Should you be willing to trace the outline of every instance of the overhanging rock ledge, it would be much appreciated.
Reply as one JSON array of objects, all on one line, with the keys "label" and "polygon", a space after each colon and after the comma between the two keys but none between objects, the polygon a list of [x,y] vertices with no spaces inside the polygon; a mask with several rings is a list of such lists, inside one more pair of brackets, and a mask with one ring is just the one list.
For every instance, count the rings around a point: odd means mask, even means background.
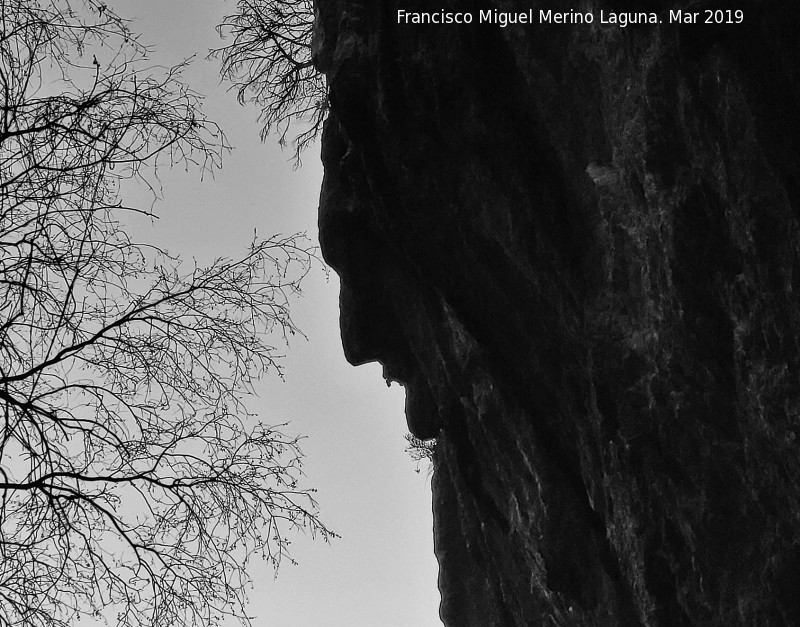
[{"label": "overhanging rock ledge", "polygon": [[[406,384],[408,426],[418,437],[437,437],[434,480],[435,547],[440,566],[441,617],[451,627],[558,625],[800,625],[800,221],[800,3],[740,1],[744,22],[714,26],[667,24],[668,10],[686,8],[675,2],[649,2],[665,23],[624,28],[594,25],[398,25],[397,10],[433,10],[420,1],[316,0],[315,61],[328,78],[331,107],[323,138],[324,181],[319,215],[323,253],[341,277],[341,327],[346,357],[354,364],[380,360],[388,377]],[[574,3],[506,0],[444,1],[440,8],[451,11],[577,9]],[[585,11],[633,11],[635,2],[579,2]]]}]

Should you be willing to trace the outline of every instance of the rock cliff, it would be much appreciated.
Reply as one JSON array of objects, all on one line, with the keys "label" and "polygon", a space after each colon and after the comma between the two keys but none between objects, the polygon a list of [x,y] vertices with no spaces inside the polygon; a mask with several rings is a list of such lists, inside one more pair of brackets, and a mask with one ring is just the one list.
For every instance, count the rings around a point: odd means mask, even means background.
[{"label": "rock cliff", "polygon": [[[327,77],[331,108],[324,134],[320,230],[324,255],[341,277],[341,328],[346,357],[354,364],[380,360],[388,378],[406,386],[408,428],[421,438],[437,438],[433,495],[442,620],[451,627],[558,625],[800,625],[800,41],[800,4],[751,0],[734,3],[744,14],[741,24],[669,24],[669,10],[720,9],[707,3],[650,2],[662,23],[625,26],[600,23],[600,15],[641,9],[632,1],[444,0],[316,0],[315,61]],[[471,12],[470,25],[398,24],[398,10]],[[480,11],[529,12],[534,24],[478,24]],[[539,9],[594,15],[592,24],[539,23]]]}]

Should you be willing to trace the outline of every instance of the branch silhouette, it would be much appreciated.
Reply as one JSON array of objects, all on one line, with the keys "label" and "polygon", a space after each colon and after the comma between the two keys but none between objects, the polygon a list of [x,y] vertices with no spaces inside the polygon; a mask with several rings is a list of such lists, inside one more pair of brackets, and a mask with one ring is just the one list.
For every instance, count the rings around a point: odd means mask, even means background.
[{"label": "branch silhouette", "polygon": [[285,425],[263,426],[246,407],[254,382],[269,372],[280,374],[280,345],[299,332],[289,316],[289,306],[315,256],[303,235],[254,239],[243,256],[187,268],[164,250],[132,240],[120,219],[129,211],[153,217],[153,208],[127,207],[120,191],[127,180],[148,186],[156,200],[159,168],[196,167],[202,172],[219,168],[227,146],[223,132],[202,114],[199,97],[180,81],[182,66],[157,68],[124,20],[101,2],[0,0],[0,91],[0,412],[0,624],[18,627],[61,627],[84,617],[113,617],[119,627],[209,625],[228,614],[249,622],[245,610],[248,560],[259,556],[276,566],[289,556],[287,534],[304,529],[328,539],[334,535],[319,520],[312,490],[302,487],[302,458],[298,438],[284,435]]}]

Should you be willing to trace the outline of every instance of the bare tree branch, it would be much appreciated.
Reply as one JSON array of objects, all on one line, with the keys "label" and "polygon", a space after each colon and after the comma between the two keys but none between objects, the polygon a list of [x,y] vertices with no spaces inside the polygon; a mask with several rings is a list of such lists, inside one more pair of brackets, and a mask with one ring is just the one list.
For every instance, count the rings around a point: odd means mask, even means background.
[{"label": "bare tree branch", "polygon": [[312,0],[238,0],[236,12],[225,17],[218,30],[223,39],[229,39],[230,43],[212,52],[212,56],[220,57],[222,64],[222,76],[232,83],[242,104],[250,102],[260,108],[261,137],[263,141],[273,131],[277,131],[281,145],[285,145],[291,124],[299,122],[304,129],[294,138],[295,156],[298,164],[301,152],[318,136],[327,113],[327,93],[323,76],[313,67],[311,49],[314,14]]},{"label": "bare tree branch", "polygon": [[23,627],[67,626],[82,616],[113,616],[119,626],[210,625],[226,614],[248,620],[244,609],[248,559],[256,555],[277,564],[288,555],[287,534],[303,528],[328,539],[332,535],[318,519],[312,492],[301,487],[302,467],[298,440],[257,422],[244,403],[256,380],[271,370],[280,375],[278,344],[297,332],[287,309],[314,257],[302,235],[254,240],[244,255],[186,269],[164,251],[132,241],[119,222],[120,211],[152,211],[124,206],[119,192],[122,182],[131,178],[150,186],[158,167],[218,168],[227,145],[221,130],[201,113],[198,97],[179,81],[181,68],[157,68],[148,63],[147,50],[107,6],[93,0],[0,0],[0,412],[0,624]]}]

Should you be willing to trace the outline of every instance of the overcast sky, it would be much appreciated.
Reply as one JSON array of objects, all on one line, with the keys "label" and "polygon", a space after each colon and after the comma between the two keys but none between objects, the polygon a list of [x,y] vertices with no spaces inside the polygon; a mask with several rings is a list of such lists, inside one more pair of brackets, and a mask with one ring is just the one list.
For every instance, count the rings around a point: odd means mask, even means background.
[{"label": "overcast sky", "polygon": [[[354,368],[344,361],[338,330],[338,281],[317,269],[305,282],[304,297],[293,304],[293,318],[310,339],[294,341],[284,362],[287,381],[267,380],[253,406],[267,423],[291,422],[286,432],[307,435],[303,447],[308,485],[317,488],[323,522],[343,537],[329,545],[300,536],[292,544],[298,567],[285,562],[275,580],[267,567],[253,567],[255,582],[249,609],[259,627],[438,627],[437,565],[433,556],[430,484],[425,472],[415,473],[415,465],[405,452],[404,392],[396,385],[388,389],[376,364]],[[133,225],[137,235],[189,259],[202,261],[243,251],[256,227],[260,235],[306,231],[316,241],[317,205],[322,174],[318,143],[305,154],[303,168],[293,171],[290,151],[281,152],[275,141],[263,146],[258,140],[257,110],[238,106],[234,95],[219,85],[216,63],[202,60],[208,48],[219,45],[214,28],[224,10],[232,11],[235,3],[216,0],[114,0],[110,3],[125,17],[136,18],[134,29],[154,48],[153,61],[168,66],[197,53],[199,58],[185,75],[192,88],[207,96],[205,111],[224,128],[234,149],[217,176],[201,183],[197,172],[164,174],[164,200],[156,209],[161,218],[152,228],[147,224]]]}]

